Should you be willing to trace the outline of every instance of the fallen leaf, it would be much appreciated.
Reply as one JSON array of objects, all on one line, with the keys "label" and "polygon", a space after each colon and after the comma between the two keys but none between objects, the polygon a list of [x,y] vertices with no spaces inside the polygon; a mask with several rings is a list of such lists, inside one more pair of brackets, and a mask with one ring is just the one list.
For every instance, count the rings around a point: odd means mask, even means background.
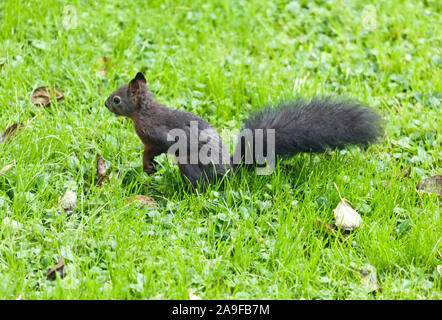
[{"label": "fallen leaf", "polygon": [[47,48],[47,44],[43,41],[37,41],[33,40],[35,41],[30,41],[30,45],[31,45],[36,48],[42,50],[46,50]]},{"label": "fallen leaf", "polygon": [[134,199],[130,199],[130,197],[127,202],[139,201],[141,204],[150,206],[154,208],[156,208],[156,203],[154,199],[150,197],[142,195],[136,195]]},{"label": "fallen leaf", "polygon": [[98,185],[100,186],[106,176],[106,169],[107,171],[106,165],[104,160],[100,154],[98,154],[97,159],[97,165],[98,181]]},{"label": "fallen leaf", "polygon": [[190,289],[189,292],[189,299],[192,300],[201,300],[201,298],[199,296],[195,295],[192,289]]},{"label": "fallen leaf", "polygon": [[93,69],[96,70],[97,75],[102,76],[104,76],[108,70],[111,66],[110,60],[106,57],[104,56],[100,58],[96,60],[95,60],[92,66]]},{"label": "fallen leaf", "polygon": [[18,229],[22,228],[22,224],[8,217],[5,217],[3,220],[3,224],[4,226],[8,226],[14,229]]},{"label": "fallen leaf", "polygon": [[424,193],[426,193],[438,195],[442,195],[442,175],[438,175],[428,178],[424,179],[418,184],[416,188],[419,192]]},{"label": "fallen leaf", "polygon": [[362,220],[359,214],[352,208],[351,203],[344,199],[343,198],[334,211],[335,223],[337,226],[344,230],[353,230],[359,227]]},{"label": "fallen leaf", "polygon": [[63,255],[55,266],[50,268],[47,272],[47,279],[51,280],[55,280],[56,279],[57,271],[58,273],[60,278],[63,278],[65,275],[66,274],[64,270],[64,258]]},{"label": "fallen leaf", "polygon": [[4,132],[4,133],[1,134],[0,139],[0,143],[5,142],[14,134],[19,127],[23,127],[24,126],[23,123],[15,123],[7,128]]},{"label": "fallen leaf", "polygon": [[5,173],[14,166],[14,164],[11,164],[7,165],[0,170],[0,175],[4,174]]},{"label": "fallen leaf", "polygon": [[77,198],[76,193],[71,190],[68,190],[62,198],[60,199],[59,204],[66,214],[70,214],[71,213],[75,210],[77,206],[76,201],[77,203]]},{"label": "fallen leaf", "polygon": [[352,204],[346,199],[342,198],[336,185],[334,184],[339,196],[341,200],[333,212],[334,212],[335,221],[335,225],[344,230],[353,230],[359,227],[362,221],[360,216],[354,209]]},{"label": "fallen leaf", "polygon": [[109,177],[111,180],[114,179],[118,180],[120,176],[119,177],[119,173],[115,172],[111,172],[111,175],[110,173]]},{"label": "fallen leaf", "polygon": [[149,298],[148,300],[162,300],[164,299],[164,295],[165,294],[161,293],[159,294],[158,294],[154,296]]},{"label": "fallen leaf", "polygon": [[383,290],[382,289],[378,283],[377,278],[377,272],[375,267],[371,265],[366,265],[365,267],[359,270],[359,272],[362,276],[361,281],[360,279],[361,283],[368,292],[373,293],[380,292]]},{"label": "fallen leaf", "polygon": [[38,87],[40,88],[35,89],[33,93],[32,92],[31,100],[34,105],[42,105],[45,107],[51,104],[51,93],[53,93],[56,99],[59,100],[65,97],[63,93],[60,89],[56,88],[42,87]]},{"label": "fallen leaf", "polygon": [[324,230],[324,231],[334,233],[332,234],[336,234],[336,230],[335,230],[333,225],[322,221],[321,219],[316,219],[316,224]]},{"label": "fallen leaf", "polygon": [[405,178],[409,178],[411,175],[411,166],[406,166],[406,167],[402,169],[401,174],[401,176]]}]

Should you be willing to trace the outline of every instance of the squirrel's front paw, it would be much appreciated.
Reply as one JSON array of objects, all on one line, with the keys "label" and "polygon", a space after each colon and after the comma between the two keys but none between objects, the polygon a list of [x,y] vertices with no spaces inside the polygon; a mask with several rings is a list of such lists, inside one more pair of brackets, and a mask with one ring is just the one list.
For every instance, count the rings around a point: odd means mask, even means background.
[{"label": "squirrel's front paw", "polygon": [[[154,166],[153,163],[149,163],[151,164],[145,165],[143,167],[143,171],[149,175],[151,175],[157,172],[157,171]],[[156,161],[155,162],[156,164]]]}]

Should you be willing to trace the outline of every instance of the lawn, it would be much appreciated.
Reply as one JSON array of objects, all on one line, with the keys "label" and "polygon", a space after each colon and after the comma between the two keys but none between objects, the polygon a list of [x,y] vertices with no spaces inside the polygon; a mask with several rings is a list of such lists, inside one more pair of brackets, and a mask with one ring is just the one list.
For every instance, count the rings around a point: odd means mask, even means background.
[{"label": "lawn", "polygon": [[[415,191],[420,180],[442,173],[441,96],[442,53],[441,1],[386,1],[367,6],[355,1],[123,1],[28,1],[8,0],[0,2],[0,133],[15,123],[24,123],[6,142],[0,143],[0,169],[10,164],[14,165],[0,175],[0,298],[7,299],[272,299],[442,299],[442,278],[436,267],[442,263],[441,197]],[[219,129],[238,129],[249,111],[288,97],[340,96],[358,100],[375,108],[385,118],[385,136],[366,149],[354,146],[343,150],[330,150],[323,154],[302,154],[279,162],[272,176],[260,176],[244,170],[229,182],[191,191],[185,188],[173,159],[162,154],[156,175],[148,176],[142,171],[142,146],[129,119],[115,116],[104,107],[105,98],[116,88],[128,82],[139,70],[145,73],[149,88],[164,105],[197,113]],[[333,210],[340,201],[334,182],[343,197],[351,201],[362,218],[362,226],[352,231],[327,230],[325,223],[334,224]],[[58,87],[65,99],[53,99],[49,107],[38,107],[31,102],[32,92],[39,86]],[[77,194],[77,209],[66,214],[58,202],[69,189]],[[98,153],[104,158],[110,176],[99,186],[96,166]],[[64,256],[64,277],[49,280],[46,273]],[[156,208],[129,200],[138,195],[153,197]],[[377,283],[369,285],[362,271],[376,269]]]}]

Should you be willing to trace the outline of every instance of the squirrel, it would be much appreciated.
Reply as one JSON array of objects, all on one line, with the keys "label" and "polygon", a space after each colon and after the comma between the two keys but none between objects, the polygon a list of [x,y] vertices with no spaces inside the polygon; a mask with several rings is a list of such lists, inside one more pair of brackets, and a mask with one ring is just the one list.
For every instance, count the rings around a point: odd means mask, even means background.
[{"label": "squirrel", "polygon": [[[257,133],[267,139],[267,143],[261,143],[261,153],[265,153],[268,159],[270,155],[281,157],[290,157],[301,152],[323,152],[328,148],[343,148],[348,145],[366,145],[376,140],[383,131],[381,117],[370,108],[355,102],[325,98],[315,98],[309,101],[298,98],[294,100],[279,102],[275,107],[267,106],[251,114],[244,122],[240,137],[233,156],[229,155],[228,149],[216,130],[205,120],[191,112],[167,108],[158,102],[148,88],[143,74],[139,71],[130,82],[114,91],[105,101],[105,106],[113,113],[131,118],[136,132],[144,145],[143,160],[143,171],[150,175],[156,173],[154,157],[166,153],[175,155],[182,177],[196,187],[198,183],[230,175],[242,164],[248,167],[263,163],[261,155],[253,147],[253,143],[257,146]],[[185,139],[185,143],[177,146],[177,137]],[[251,132],[251,136],[245,138],[242,132]],[[269,138],[273,134],[273,143],[269,143]],[[206,159],[201,159],[200,154],[206,154]]]}]

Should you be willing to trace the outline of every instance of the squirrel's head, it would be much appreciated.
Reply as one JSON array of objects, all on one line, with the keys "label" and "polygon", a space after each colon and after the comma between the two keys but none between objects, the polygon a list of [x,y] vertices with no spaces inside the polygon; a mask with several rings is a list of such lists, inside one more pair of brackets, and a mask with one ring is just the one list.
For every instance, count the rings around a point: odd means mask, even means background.
[{"label": "squirrel's head", "polygon": [[146,85],[146,80],[144,76],[141,72],[138,72],[135,77],[135,78],[131,80],[129,84],[121,87],[115,91],[109,96],[105,102],[105,106],[112,112],[116,114],[129,117],[140,109],[144,105],[149,105],[149,100],[153,99],[151,93]]}]

